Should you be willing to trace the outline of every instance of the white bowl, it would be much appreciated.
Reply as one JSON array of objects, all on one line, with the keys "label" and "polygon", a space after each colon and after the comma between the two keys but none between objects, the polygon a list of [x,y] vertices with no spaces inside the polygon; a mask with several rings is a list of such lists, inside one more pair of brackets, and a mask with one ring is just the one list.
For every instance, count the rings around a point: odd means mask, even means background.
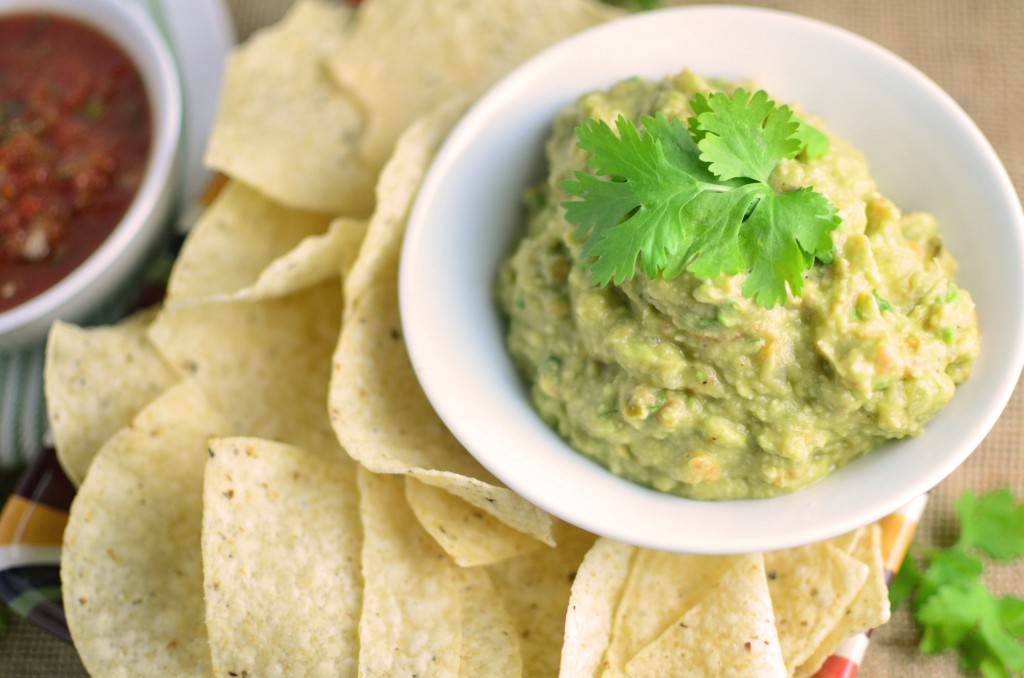
[{"label": "white bowl", "polygon": [[[650,548],[700,553],[732,553],[771,550],[827,538],[883,517],[939,483],[973,451],[996,421],[1012,393],[1024,360],[1024,219],[1014,188],[992,148],[970,119],[945,92],[912,66],[868,40],[818,21],[769,10],[720,6],[671,9],[636,15],[592,29],[543,52],[501,81],[470,110],[442,147],[420,191],[408,225],[400,271],[402,321],[413,365],[429,399],[452,432],[483,465],[514,490],[549,513],[596,533]],[[542,145],[555,112],[581,94],[633,75],[658,78],[685,67],[703,75],[754,80],[782,101],[797,101],[863,150],[883,193],[905,209],[921,209],[937,214],[944,239],[962,265],[957,280],[976,300],[982,335],[982,351],[971,376],[920,437],[887,445],[863,456],[815,484],[778,498],[712,502],[668,496],[622,480],[570,449],[535,413],[505,348],[504,323],[492,297],[496,271],[522,233],[521,194],[545,173]]]},{"label": "white bowl", "polygon": [[132,203],[119,224],[95,252],[67,276],[39,295],[0,314],[0,351],[41,342],[55,319],[79,322],[87,320],[137,277],[165,233],[179,181],[177,168],[182,115],[182,103],[177,72],[165,42],[155,29],[150,18],[140,6],[120,0],[0,0],[0,15],[19,13],[48,13],[67,17],[91,25],[119,45],[136,65],[147,89],[152,116],[152,142],[145,175]]}]

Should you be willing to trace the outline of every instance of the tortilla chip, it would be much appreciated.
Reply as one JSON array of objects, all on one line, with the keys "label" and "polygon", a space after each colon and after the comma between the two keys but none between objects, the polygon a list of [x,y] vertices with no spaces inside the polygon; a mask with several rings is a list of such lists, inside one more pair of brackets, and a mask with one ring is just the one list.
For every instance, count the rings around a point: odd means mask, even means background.
[{"label": "tortilla chip", "polygon": [[357,676],[358,624],[361,607],[361,533],[354,463],[340,455],[333,459],[294,447],[255,438],[227,438],[212,441],[205,473],[202,548],[207,627],[215,675],[302,675]]},{"label": "tortilla chip", "polygon": [[657,551],[641,548],[635,555],[621,600],[615,615],[610,643],[605,658],[603,676],[624,676],[626,663],[642,649],[651,643],[667,628],[698,602],[705,593],[718,583],[723,574],[738,563],[738,556],[711,556]]},{"label": "tortilla chip", "polygon": [[521,555],[541,547],[541,542],[507,526],[488,513],[444,490],[424,483],[411,476],[406,476],[406,497],[411,509],[422,526],[457,564],[463,567],[471,567],[490,564]]},{"label": "tortilla chip", "polygon": [[340,323],[340,290],[337,280],[278,299],[216,303],[165,309],[150,328],[150,336],[155,346],[180,375],[194,378],[232,424],[234,434],[272,439],[316,452],[341,455],[327,415],[325,405],[330,374],[330,358]]},{"label": "tortilla chip", "polygon": [[460,608],[462,624],[462,633],[459,675],[465,678],[476,678],[480,676],[517,678],[522,675],[522,660],[517,636],[512,620],[497,593],[486,571],[480,568],[465,568],[460,571]]},{"label": "tortilla chip", "polygon": [[338,52],[345,42],[352,10],[343,4],[326,0],[302,0],[296,3],[281,22],[258,32],[229,56],[225,65],[219,105],[204,158],[211,167],[252,186],[282,204],[299,209],[364,217],[372,208],[374,174],[359,160],[356,148],[363,125],[363,113],[325,72],[324,55]]},{"label": "tortilla chip", "polygon": [[204,623],[203,575],[200,551],[203,480],[209,438],[226,433],[227,425],[194,382],[186,381],[168,390],[139,413],[128,427],[121,429],[101,448],[72,505],[62,550],[61,576],[68,627],[85,666],[91,675],[203,675],[211,673],[210,652]]},{"label": "tortilla chip", "polygon": [[553,525],[551,516],[528,502],[511,490],[476,478],[449,472],[424,469],[411,469],[408,473],[423,483],[442,489],[461,499],[477,509],[481,510],[499,519],[502,523],[539,541],[550,546],[556,545],[552,530]]},{"label": "tortilla chip", "polygon": [[775,613],[778,634],[787,671],[791,673],[802,664],[818,649],[858,594],[868,576],[868,566],[843,552],[831,543],[820,542],[801,547],[766,553],[764,557],[769,589]]},{"label": "tortilla chip", "polygon": [[[238,182],[231,182],[224,188],[192,229],[174,265],[168,286],[166,304],[170,306],[231,295],[254,284],[267,267],[308,238],[322,234],[328,230],[330,216],[287,208],[265,197],[255,190]],[[337,264],[332,273],[337,274]]]},{"label": "tortilla chip", "polygon": [[380,179],[376,210],[355,263],[345,281],[345,321],[335,355],[330,400],[332,420],[341,443],[363,465],[376,472],[403,473],[414,467],[449,470],[466,475],[486,474],[442,424],[420,388],[402,340],[397,287],[399,254],[409,209],[436,148],[453,120],[453,113],[442,117],[426,117],[409,130]]},{"label": "tortilla chip", "polygon": [[572,585],[585,555],[595,542],[595,536],[565,523],[557,522],[555,533],[558,548],[542,548],[520,557],[504,561],[486,568],[516,627],[521,648],[524,676],[557,676],[565,629],[566,613]]},{"label": "tortilla chip", "polygon": [[593,678],[599,674],[605,651],[610,641],[613,619],[625,588],[630,566],[637,549],[633,546],[605,538],[599,538],[585,556],[572,586],[567,612],[559,675],[566,678]]},{"label": "tortilla chip", "polygon": [[[423,391],[412,368],[402,337],[397,294],[397,280],[392,277],[359,294],[347,308],[338,346],[334,355],[330,397],[330,412],[335,431],[344,448],[358,461],[369,469],[381,473],[410,473],[415,469],[436,470],[479,479],[490,484],[498,482],[461,445],[448,430],[432,408]],[[346,297],[356,292],[346,284]]]},{"label": "tortilla chip", "polygon": [[851,545],[850,554],[868,567],[868,577],[857,596],[844,612],[823,642],[813,652],[794,672],[797,677],[813,676],[829,656],[850,637],[877,627],[887,622],[890,616],[890,608],[881,543],[881,526],[875,523],[857,532],[859,538]]},{"label": "tortilla chip", "polygon": [[107,439],[128,423],[142,407],[177,381],[177,377],[153,348],[145,335],[155,312],[144,311],[114,326],[85,329],[58,321],[51,328],[47,344],[44,377],[49,419],[58,459],[69,479],[77,486],[82,482],[94,456]]},{"label": "tortilla chip", "polygon": [[694,606],[628,662],[626,669],[628,675],[636,677],[657,677],[756,676],[760,678],[785,677],[787,673],[775,628],[771,599],[767,588],[763,558],[759,553],[743,557],[722,575],[718,583]]},{"label": "tortilla chip", "polygon": [[345,90],[360,100],[363,110],[373,112],[366,119],[365,135],[361,140],[361,153],[371,167],[382,167],[400,134],[423,112],[457,96],[477,95],[511,69],[542,48],[583,29],[622,14],[622,12],[588,0],[505,0],[501,2],[465,2],[461,0],[436,0],[429,2],[410,2],[402,0],[376,0],[360,5],[349,36],[329,58],[329,70]]},{"label": "tortilla chip", "polygon": [[865,528],[862,527],[826,540],[825,541],[831,544],[848,555],[853,555],[855,546],[860,539]]},{"label": "tortilla chip", "polygon": [[362,564],[365,583],[362,614],[359,624],[359,657],[360,675],[372,676],[457,675],[461,645],[459,588],[463,583],[458,568],[420,526],[406,504],[403,478],[376,474],[361,468],[357,472],[364,537]]},{"label": "tortilla chip", "polygon": [[400,248],[408,213],[417,189],[437,147],[459,110],[455,104],[417,121],[402,138],[391,161],[381,175],[376,209],[358,256],[345,282],[345,320],[334,357],[329,403],[331,419],[342,446],[365,467],[375,472],[415,475],[419,480],[451,491],[506,524],[550,543],[550,520],[543,512],[503,487],[462,447],[440,420],[421,389],[402,339],[397,287]]},{"label": "tortilla chip", "polygon": [[225,297],[232,300],[273,298],[279,297],[311,287],[337,276],[344,277],[351,268],[367,228],[367,222],[339,216],[331,222],[326,233],[306,237],[291,250],[270,263],[253,284]]}]

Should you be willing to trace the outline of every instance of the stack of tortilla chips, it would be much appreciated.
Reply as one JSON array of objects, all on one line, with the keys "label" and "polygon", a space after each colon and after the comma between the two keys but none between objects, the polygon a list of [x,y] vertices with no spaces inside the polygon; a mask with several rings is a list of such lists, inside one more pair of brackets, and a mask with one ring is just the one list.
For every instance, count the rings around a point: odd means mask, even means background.
[{"label": "stack of tortilla chips", "polygon": [[228,181],[190,233],[173,270],[163,305],[110,327],[85,329],[57,323],[50,336],[45,382],[60,462],[79,487],[65,535],[62,574],[67,621],[86,668],[95,675],[382,676],[811,675],[843,638],[886,621],[887,613],[877,525],[825,543],[777,553],[719,557],[661,553],[606,540],[555,520],[498,483],[446,430],[421,392],[405,352],[398,309],[397,272],[405,219],[434,153],[467,102],[523,59],[550,43],[621,13],[589,0],[507,0],[503,2],[368,0],[357,10],[326,0],[300,0],[281,23],[257,34],[231,56],[207,158]]}]

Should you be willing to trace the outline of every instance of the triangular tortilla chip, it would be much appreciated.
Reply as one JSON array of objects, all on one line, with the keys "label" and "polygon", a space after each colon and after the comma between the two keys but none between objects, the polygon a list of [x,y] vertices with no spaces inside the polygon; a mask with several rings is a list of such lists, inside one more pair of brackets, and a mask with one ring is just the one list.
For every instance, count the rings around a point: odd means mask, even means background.
[{"label": "triangular tortilla chip", "polygon": [[486,568],[517,629],[522,653],[523,676],[554,676],[558,673],[561,649],[565,631],[566,611],[573,581],[586,554],[595,541],[595,536],[565,523],[556,522],[555,536],[558,546],[554,548],[545,547],[514,559],[510,559]]},{"label": "triangular tortilla chip", "polygon": [[868,576],[868,566],[843,552],[831,543],[821,542],[804,546],[765,554],[765,567],[775,613],[778,633],[787,670],[791,673],[808,659],[820,646],[859,593]]},{"label": "triangular tortilla chip", "polygon": [[232,433],[276,440],[312,451],[336,455],[343,454],[332,431],[325,407],[330,376],[330,358],[337,335],[341,317],[340,286],[336,280],[281,298],[256,301],[213,302],[164,310],[150,328],[150,338],[163,356],[183,376],[193,377],[232,424]]},{"label": "triangular tortilla chip", "polygon": [[606,538],[599,538],[587,553],[573,582],[567,612],[559,676],[566,678],[593,678],[599,674],[605,652],[610,641],[614,616],[623,594],[636,547]]},{"label": "triangular tortilla chip", "polygon": [[[328,228],[331,218],[327,215],[284,207],[243,184],[231,181],[219,194],[198,220],[185,242],[171,272],[165,304],[171,306],[229,296],[255,284],[266,268],[308,238],[323,234]],[[339,272],[336,264],[332,274]]]},{"label": "triangular tortilla chip", "polygon": [[623,676],[625,664],[642,648],[649,644],[700,599],[737,560],[736,556],[710,556],[656,551],[648,549],[639,549],[633,561],[622,599],[616,612],[611,639],[605,658],[603,676]]},{"label": "triangular tortilla chip", "polygon": [[807,659],[794,672],[798,678],[813,676],[829,656],[844,642],[853,635],[866,632],[887,622],[891,614],[881,549],[881,526],[875,523],[859,531],[856,540],[850,546],[850,554],[868,567],[868,576],[857,596],[850,604],[826,637]]},{"label": "triangular tortilla chip", "polygon": [[760,553],[742,557],[697,604],[667,628],[655,641],[643,648],[626,665],[626,675],[638,678],[703,678],[709,676],[755,676],[759,678],[784,678],[787,674],[775,628],[772,604],[767,587],[763,560]]}]

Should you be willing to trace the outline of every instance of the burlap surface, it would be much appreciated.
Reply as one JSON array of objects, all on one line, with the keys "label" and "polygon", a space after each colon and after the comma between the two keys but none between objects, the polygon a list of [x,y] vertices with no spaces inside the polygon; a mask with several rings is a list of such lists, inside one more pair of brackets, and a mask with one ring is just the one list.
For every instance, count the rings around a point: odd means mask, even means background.
[{"label": "burlap surface", "polygon": [[[791,0],[748,4],[772,7],[817,18],[861,34],[905,58],[942,86],[962,106],[984,132],[1007,167],[1019,195],[1024,184],[1024,137],[1019,128],[1024,115],[1024,42],[1019,35],[1024,22],[1024,2],[1009,0],[966,2],[962,0],[917,0],[900,2],[865,0],[855,2]],[[1024,396],[1019,389],[990,435],[965,464],[934,490],[917,538],[926,543],[947,544],[957,532],[953,504],[964,489],[980,491],[1002,486],[1012,487],[1018,495],[1024,494],[1024,457],[1019,453],[1024,425]],[[905,609],[898,611],[890,623],[875,633],[859,676],[864,678],[941,677],[958,675],[955,656],[923,657],[917,652],[918,633]],[[0,676],[47,676],[80,675],[81,669],[69,648],[22,622],[0,638]],[[240,39],[281,17],[292,0],[227,0]],[[990,569],[987,582],[996,591],[1024,596],[1024,561],[1015,565]],[[1007,271],[1006,276],[1021,275],[1022,271]]]}]

